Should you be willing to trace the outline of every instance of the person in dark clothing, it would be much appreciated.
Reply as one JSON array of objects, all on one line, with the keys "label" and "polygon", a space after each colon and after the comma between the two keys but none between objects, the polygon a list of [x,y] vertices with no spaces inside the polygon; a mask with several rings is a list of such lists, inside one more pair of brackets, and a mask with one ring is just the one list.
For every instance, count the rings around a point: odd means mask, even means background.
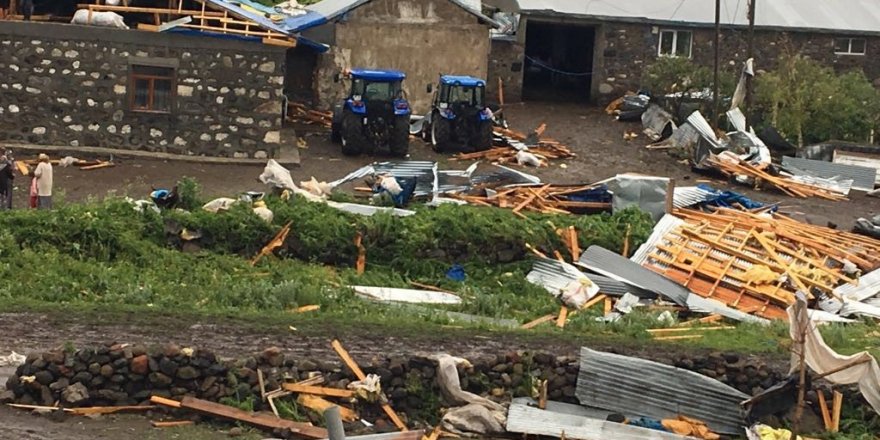
[{"label": "person in dark clothing", "polygon": [[0,155],[0,210],[5,209],[12,209],[12,197],[14,173],[13,174],[14,167],[13,162],[6,155]]},{"label": "person in dark clothing", "polygon": [[34,10],[33,0],[21,0],[20,6],[22,15],[24,16],[24,21],[30,21]]}]

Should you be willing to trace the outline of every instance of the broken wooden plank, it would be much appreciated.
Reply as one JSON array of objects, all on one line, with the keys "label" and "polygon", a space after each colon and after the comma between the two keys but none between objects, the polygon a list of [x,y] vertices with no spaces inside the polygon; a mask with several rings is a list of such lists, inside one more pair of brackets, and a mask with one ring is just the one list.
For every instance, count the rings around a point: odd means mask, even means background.
[{"label": "broken wooden plank", "polygon": [[832,421],[831,432],[839,432],[840,418],[843,400],[843,394],[835,390],[834,389],[832,400],[832,410],[831,417]]},{"label": "broken wooden plank", "polygon": [[159,396],[154,395],[150,397],[150,402],[156,404],[166,406],[173,408],[181,408],[180,402],[175,400],[169,399]]},{"label": "broken wooden plank", "polygon": [[[346,365],[355,375],[361,381],[366,379],[366,376],[357,364],[351,357],[338,340],[333,340],[331,345]],[[392,422],[399,430],[404,431],[409,430],[389,404],[385,403],[380,406],[386,414],[390,418]]]},{"label": "broken wooden plank", "polygon": [[184,397],[180,404],[181,408],[188,409],[207,415],[237,421],[268,430],[285,429],[289,430],[296,435],[313,439],[325,439],[328,435],[326,429],[302,423],[281,419],[266,415],[247,412],[240,409],[217,403],[191,397]]},{"label": "broken wooden plank", "polygon": [[145,411],[154,409],[156,407],[152,405],[144,405],[140,406],[111,406],[89,407],[85,407],[66,409],[64,410],[67,412],[78,415],[93,415],[110,414],[119,412],[136,411]]},{"label": "broken wooden plank", "polygon": [[316,311],[320,310],[321,306],[319,305],[305,305],[292,310],[292,312],[297,313],[304,313],[309,312]]},{"label": "broken wooden plank", "polygon": [[677,327],[667,328],[647,329],[647,333],[648,332],[652,334],[663,333],[673,333],[688,332],[703,331],[726,330],[735,329],[735,326],[715,326],[713,327]]},{"label": "broken wooden plank", "polygon": [[686,335],[666,336],[654,337],[653,340],[662,341],[678,340],[691,339],[699,339],[703,337],[703,334],[696,334],[694,335]]},{"label": "broken wooden plank", "polygon": [[297,403],[318,413],[319,414],[323,414],[325,410],[335,406],[339,408],[340,415],[343,421],[352,422],[359,420],[359,416],[351,409],[341,406],[317,396],[306,394],[300,394],[297,399]]},{"label": "broken wooden plank", "polygon": [[556,320],[556,326],[559,328],[564,328],[568,315],[568,309],[566,306],[562,306]]},{"label": "broken wooden plank", "polygon": [[114,167],[115,165],[114,163],[110,162],[101,162],[101,163],[94,165],[80,167],[79,169],[85,171],[94,170],[104,168]]},{"label": "broken wooden plank", "polygon": [[269,255],[276,249],[282,245],[289,233],[292,222],[288,222],[276,235],[270,242],[266,244],[256,256],[250,262],[251,266],[255,266],[262,257]]},{"label": "broken wooden plank", "polygon": [[531,329],[541,324],[552,321],[556,319],[556,315],[550,314],[541,317],[522,325],[520,328],[525,329]]},{"label": "broken wooden plank", "polygon": [[281,385],[284,390],[296,393],[300,393],[309,394],[317,396],[335,397],[342,398],[353,398],[356,394],[351,390],[303,385],[285,383]]},{"label": "broken wooden plank", "polygon": [[825,430],[830,432],[833,426],[831,414],[827,404],[823,390],[817,388],[816,392]]},{"label": "broken wooden plank", "polygon": [[581,310],[585,310],[588,309],[596,304],[597,304],[604,301],[607,297],[605,294],[599,294],[597,295],[591,299],[581,307]]}]

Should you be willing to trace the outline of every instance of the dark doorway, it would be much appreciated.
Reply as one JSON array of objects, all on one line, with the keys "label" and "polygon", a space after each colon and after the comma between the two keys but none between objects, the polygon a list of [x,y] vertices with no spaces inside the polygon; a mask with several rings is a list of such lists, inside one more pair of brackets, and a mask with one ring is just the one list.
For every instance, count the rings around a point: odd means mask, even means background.
[{"label": "dark doorway", "polygon": [[532,100],[589,101],[592,78],[593,59],[595,38],[595,27],[527,21],[525,54],[526,58],[523,82],[523,99]]}]

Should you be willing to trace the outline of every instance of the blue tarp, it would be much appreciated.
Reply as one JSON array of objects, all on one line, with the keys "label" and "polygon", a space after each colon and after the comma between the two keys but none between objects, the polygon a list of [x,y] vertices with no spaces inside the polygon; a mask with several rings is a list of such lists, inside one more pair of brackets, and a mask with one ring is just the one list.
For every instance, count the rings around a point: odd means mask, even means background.
[{"label": "blue tarp", "polygon": [[[698,188],[711,193],[701,205],[706,205],[724,207],[733,207],[734,204],[738,204],[749,210],[762,208],[766,205],[760,202],[754,201],[747,197],[739,193],[731,191],[721,191],[704,184],[699,184]],[[779,207],[774,205],[770,211],[775,212]]]}]

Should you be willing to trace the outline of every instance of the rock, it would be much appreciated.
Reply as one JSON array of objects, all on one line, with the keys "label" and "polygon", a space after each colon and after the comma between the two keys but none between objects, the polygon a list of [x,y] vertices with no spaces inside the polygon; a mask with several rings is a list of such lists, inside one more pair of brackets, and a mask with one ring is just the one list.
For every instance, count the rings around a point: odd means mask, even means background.
[{"label": "rock", "polygon": [[505,363],[499,363],[492,368],[492,371],[500,373],[506,372],[509,369],[509,365]]},{"label": "rock", "polygon": [[42,357],[46,362],[50,363],[59,364],[63,364],[65,360],[65,352],[58,350],[52,352],[44,353]]},{"label": "rock", "polygon": [[101,376],[95,376],[90,381],[88,386],[92,388],[96,388],[101,386],[103,385],[105,381],[103,377]]},{"label": "rock", "polygon": [[63,377],[49,385],[50,389],[54,391],[60,391],[66,388],[70,385],[69,379]]},{"label": "rock", "polygon": [[153,372],[154,371],[160,371],[159,367],[159,363],[155,358],[151,357],[148,358],[148,363],[149,371]]},{"label": "rock", "polygon": [[114,374],[114,370],[112,366],[110,365],[103,365],[100,370],[100,375],[106,378],[110,377]]},{"label": "rock", "polygon": [[164,374],[171,377],[175,376],[179,367],[177,363],[167,357],[163,357],[159,362],[159,370]]},{"label": "rock", "polygon": [[503,388],[493,388],[491,391],[491,395],[494,397],[498,398],[503,397],[505,392]]},{"label": "rock", "polygon": [[54,381],[53,375],[48,371],[43,370],[38,372],[34,374],[37,382],[43,385],[48,385]]},{"label": "rock", "polygon": [[201,391],[205,392],[210,388],[213,386],[217,379],[217,377],[215,376],[208,376],[201,384],[199,388]]},{"label": "rock", "polygon": [[197,378],[200,374],[198,370],[191,366],[186,366],[178,369],[177,372],[177,377],[184,380],[191,380]]},{"label": "rock", "polygon": [[50,406],[54,406],[56,400],[52,391],[47,386],[43,386],[40,390],[41,401],[43,405]]},{"label": "rock", "polygon": [[131,354],[133,358],[148,354],[146,348],[140,345],[136,345],[132,347],[131,348]]},{"label": "rock", "polygon": [[130,368],[132,373],[137,374],[143,375],[147,374],[149,366],[148,357],[145,355],[140,355],[133,358],[131,362]]},{"label": "rock", "polygon": [[242,428],[238,427],[233,427],[228,431],[228,435],[231,437],[236,437],[240,436],[244,433],[243,432]]},{"label": "rock", "polygon": [[121,374],[113,374],[115,375],[111,376],[110,381],[113,383],[121,384],[125,382],[126,382],[126,376]]},{"label": "rock", "polygon": [[72,383],[87,383],[91,380],[93,376],[89,372],[85,371],[82,371],[73,376],[71,380]]},{"label": "rock", "polygon": [[180,347],[177,345],[172,343],[165,346],[163,350],[163,353],[166,357],[171,358],[179,355],[180,353]]},{"label": "rock", "polygon": [[14,392],[11,390],[6,390],[2,392],[0,392],[0,404],[14,403],[16,397]]},{"label": "rock", "polygon": [[168,387],[172,382],[171,377],[159,372],[154,372],[149,374],[148,381],[155,386],[160,387]]},{"label": "rock", "polygon": [[101,399],[107,400],[114,403],[124,401],[128,399],[128,396],[124,392],[116,391],[108,389],[102,389],[97,391],[97,397]]},{"label": "rock", "polygon": [[41,369],[46,367],[47,363],[42,357],[38,357],[32,362],[30,362],[31,366],[36,369]]},{"label": "rock", "polygon": [[266,363],[273,367],[279,367],[283,364],[284,360],[284,356],[281,351],[279,347],[270,347],[262,352],[261,357]]},{"label": "rock", "polygon": [[123,357],[116,359],[112,364],[112,366],[116,369],[120,369],[128,366],[129,362],[128,360]]},{"label": "rock", "polygon": [[307,372],[314,371],[317,369],[317,365],[313,362],[309,360],[304,360],[300,362],[298,367],[300,371]]},{"label": "rock", "polygon": [[724,353],[723,356],[725,360],[728,364],[734,364],[738,362],[739,360],[739,355],[738,355],[734,353]]}]

